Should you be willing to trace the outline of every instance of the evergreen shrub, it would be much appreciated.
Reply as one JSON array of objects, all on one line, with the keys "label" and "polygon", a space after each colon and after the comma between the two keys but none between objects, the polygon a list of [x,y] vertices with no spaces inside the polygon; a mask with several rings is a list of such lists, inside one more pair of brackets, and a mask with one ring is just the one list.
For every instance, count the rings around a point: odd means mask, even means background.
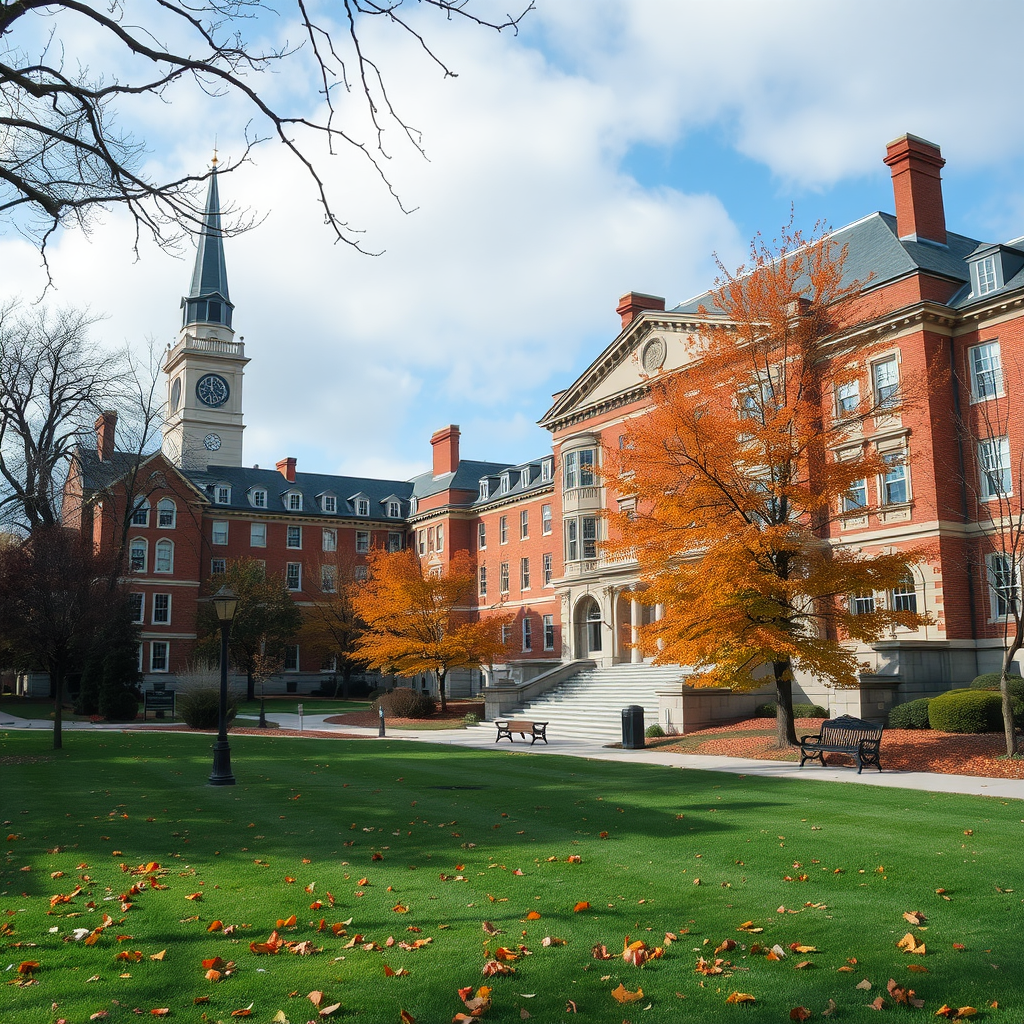
[{"label": "evergreen shrub", "polygon": [[888,727],[895,729],[930,729],[929,716],[929,710],[930,698],[921,698],[895,705],[890,710],[888,720]]},{"label": "evergreen shrub", "polygon": [[663,728],[657,724],[652,724],[645,729],[645,738],[654,738],[663,737],[666,735]]},{"label": "evergreen shrub", "polygon": [[[176,712],[191,729],[208,729],[217,728],[219,723],[219,704],[220,694],[219,687],[205,686],[197,686],[178,691],[176,697]],[[237,710],[234,698],[229,692],[226,716],[229,728]]]},{"label": "evergreen shrub", "polygon": [[[808,703],[797,703],[793,705],[794,718],[812,718],[829,719],[829,711],[821,706]],[[776,718],[777,712],[777,706],[775,702],[767,702],[754,707],[754,717],[763,718]]]},{"label": "evergreen shrub", "polygon": [[1001,696],[998,692],[968,688],[952,690],[933,698],[929,703],[929,723],[932,729],[954,733],[981,733],[1001,730],[1002,724]]},{"label": "evergreen shrub", "polygon": [[[970,688],[974,689],[999,691],[1001,676],[999,672],[981,674],[971,681]],[[1024,700],[1024,679],[1016,675],[1012,675],[1008,680],[1008,688],[1011,695],[1015,698]]]}]

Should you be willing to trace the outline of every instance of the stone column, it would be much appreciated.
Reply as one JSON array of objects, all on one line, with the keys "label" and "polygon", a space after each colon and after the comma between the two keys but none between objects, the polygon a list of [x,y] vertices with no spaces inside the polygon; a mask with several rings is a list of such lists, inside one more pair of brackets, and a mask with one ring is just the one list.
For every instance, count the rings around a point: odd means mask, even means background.
[{"label": "stone column", "polygon": [[630,614],[631,642],[634,646],[631,650],[631,655],[630,660],[632,664],[638,664],[642,663],[642,654],[637,646],[639,639],[640,606],[634,594],[630,599]]}]

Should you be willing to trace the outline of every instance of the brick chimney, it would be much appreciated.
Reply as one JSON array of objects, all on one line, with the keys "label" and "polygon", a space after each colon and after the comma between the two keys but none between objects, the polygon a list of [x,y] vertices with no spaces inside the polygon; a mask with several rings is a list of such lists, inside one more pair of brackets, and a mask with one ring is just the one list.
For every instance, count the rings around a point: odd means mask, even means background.
[{"label": "brick chimney", "polygon": [[622,329],[626,328],[638,314],[645,310],[665,311],[665,298],[642,293],[630,292],[621,297],[616,311],[620,316]]},{"label": "brick chimney", "polygon": [[942,194],[940,172],[945,163],[938,146],[914,135],[906,134],[888,144],[884,161],[891,169],[896,209],[897,233],[900,238],[914,237],[944,244],[947,240]]},{"label": "brick chimney", "polygon": [[289,457],[276,462],[276,468],[285,478],[288,482],[293,483],[295,480],[295,476],[297,460],[293,457]]},{"label": "brick chimney", "polygon": [[434,433],[431,438],[431,443],[433,451],[433,476],[438,477],[442,475],[455,472],[458,468],[460,459],[459,445],[460,439],[460,426],[452,424]]},{"label": "brick chimney", "polygon": [[115,431],[118,415],[117,411],[109,410],[102,412],[95,422],[97,442],[97,454],[100,461],[108,461],[112,458],[115,451]]}]

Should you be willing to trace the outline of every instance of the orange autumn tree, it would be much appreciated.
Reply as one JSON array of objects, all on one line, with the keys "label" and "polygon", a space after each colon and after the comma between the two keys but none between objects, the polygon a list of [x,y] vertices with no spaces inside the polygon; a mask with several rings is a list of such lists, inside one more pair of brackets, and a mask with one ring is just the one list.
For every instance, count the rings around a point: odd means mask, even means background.
[{"label": "orange autumn tree", "polygon": [[865,347],[844,337],[844,326],[856,322],[851,306],[865,303],[859,283],[844,280],[845,251],[824,231],[807,240],[790,225],[772,247],[758,237],[751,246],[751,264],[730,275],[723,266],[690,348],[688,365],[650,380],[652,410],[628,422],[621,450],[608,452],[609,483],[619,474],[618,489],[636,495],[636,511],[612,515],[618,536],[605,546],[616,557],[636,557],[646,590],[640,599],[665,606],[664,618],[641,628],[640,647],[658,662],[693,666],[692,685],[754,689],[773,679],[777,693],[777,733],[780,746],[796,743],[792,706],[793,673],[796,667],[833,686],[855,687],[863,667],[845,640],[873,642],[895,626],[916,627],[923,617],[854,598],[902,588],[922,554],[914,550],[865,552],[830,542],[843,515],[871,513],[868,479],[898,475],[903,456],[881,453],[863,436],[898,414],[908,398],[893,381],[863,394]]},{"label": "orange autumn tree", "polygon": [[373,549],[368,557],[368,579],[355,593],[352,605],[365,626],[356,644],[358,655],[370,667],[405,675],[431,671],[437,678],[442,711],[446,709],[446,680],[451,669],[479,666],[504,653],[502,625],[511,621],[511,616],[493,616],[480,621],[469,611],[476,588],[476,573],[470,557],[464,552],[456,553],[440,574],[426,573],[411,548],[395,552]]}]

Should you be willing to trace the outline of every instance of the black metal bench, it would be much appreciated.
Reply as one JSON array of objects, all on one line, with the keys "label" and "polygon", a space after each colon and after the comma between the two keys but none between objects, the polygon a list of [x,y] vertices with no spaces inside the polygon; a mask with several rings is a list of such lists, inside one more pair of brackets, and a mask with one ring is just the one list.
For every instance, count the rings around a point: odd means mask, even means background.
[{"label": "black metal bench", "polygon": [[150,711],[154,712],[155,717],[164,717],[166,712],[170,711],[170,717],[175,717],[175,691],[169,691],[162,687],[144,691],[144,721],[146,720]]},{"label": "black metal bench", "polygon": [[856,760],[858,775],[865,766],[876,767],[880,772],[880,744],[884,727],[850,716],[845,715],[835,719],[824,721],[819,734],[802,736],[800,740],[801,755],[800,768],[808,759],[817,759],[825,767],[824,754],[830,752],[847,754]]},{"label": "black metal bench", "polygon": [[502,738],[507,738],[513,743],[513,732],[525,738],[529,735],[532,746],[539,737],[547,745],[546,732],[547,722],[518,721],[510,720],[494,720],[497,730],[496,743]]}]

